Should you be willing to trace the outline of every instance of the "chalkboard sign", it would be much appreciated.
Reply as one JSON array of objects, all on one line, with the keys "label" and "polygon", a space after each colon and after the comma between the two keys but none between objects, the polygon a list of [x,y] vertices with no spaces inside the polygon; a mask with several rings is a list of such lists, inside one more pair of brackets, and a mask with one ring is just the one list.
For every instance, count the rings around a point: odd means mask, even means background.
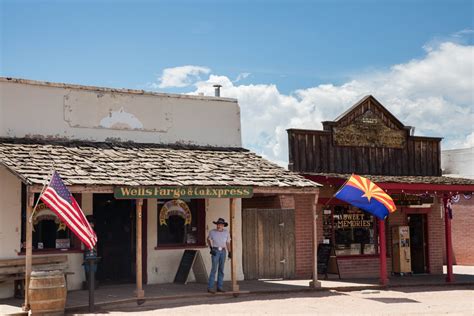
[{"label": "chalkboard sign", "polygon": [[336,254],[334,248],[331,244],[326,244],[322,243],[318,245],[317,256],[317,268],[318,274],[324,274],[326,280],[328,277],[328,273],[339,274],[339,279],[341,278]]},{"label": "chalkboard sign", "polygon": [[185,250],[184,252],[174,280],[174,283],[178,283],[185,284],[187,281],[189,274],[194,262],[197,252],[197,250]]},{"label": "chalkboard sign", "polygon": [[328,271],[329,257],[330,259],[332,247],[330,244],[325,244],[321,243],[318,245],[317,256],[317,268],[318,274],[323,274],[327,275]]},{"label": "chalkboard sign", "polygon": [[197,250],[185,250],[184,252],[174,280],[174,283],[186,284],[188,279],[192,267],[197,284],[198,283],[207,283],[208,277],[206,269],[203,260],[199,251]]}]

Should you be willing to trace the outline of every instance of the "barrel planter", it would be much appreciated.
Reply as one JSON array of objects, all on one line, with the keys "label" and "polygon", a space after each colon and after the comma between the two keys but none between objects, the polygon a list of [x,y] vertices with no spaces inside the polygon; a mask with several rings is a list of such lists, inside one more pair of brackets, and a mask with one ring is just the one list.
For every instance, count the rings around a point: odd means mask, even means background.
[{"label": "barrel planter", "polygon": [[28,291],[31,313],[33,315],[60,315],[64,314],[67,292],[64,274],[63,271],[56,270],[54,271],[34,271],[31,273],[30,284]]}]

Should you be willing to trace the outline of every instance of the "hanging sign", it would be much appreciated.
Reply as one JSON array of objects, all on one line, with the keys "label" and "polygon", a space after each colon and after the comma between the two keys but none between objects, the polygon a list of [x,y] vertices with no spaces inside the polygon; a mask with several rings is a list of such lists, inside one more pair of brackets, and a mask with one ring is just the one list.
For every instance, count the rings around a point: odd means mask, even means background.
[{"label": "hanging sign", "polygon": [[159,215],[160,225],[167,225],[166,220],[171,216],[178,216],[182,217],[185,221],[184,225],[190,225],[192,220],[192,215],[190,210],[188,206],[184,201],[180,200],[170,200],[164,204],[161,210]]},{"label": "hanging sign", "polygon": [[197,198],[249,198],[253,196],[253,187],[230,186],[216,187],[192,186],[180,186],[170,187],[166,186],[148,187],[116,187],[114,190],[114,197],[117,199],[130,199],[147,198],[170,199]]},{"label": "hanging sign", "polygon": [[430,195],[423,195],[403,194],[405,193],[400,194],[395,193],[390,195],[393,199],[396,205],[403,206],[418,205],[429,204],[433,204],[434,202],[434,197]]},{"label": "hanging sign", "polygon": [[66,230],[66,224],[61,221],[58,217],[53,211],[49,209],[47,205],[43,203],[39,203],[36,208],[35,213],[33,217],[33,231],[35,231],[35,227],[40,221],[47,220],[51,220],[55,222],[58,226],[58,227],[57,231]]}]

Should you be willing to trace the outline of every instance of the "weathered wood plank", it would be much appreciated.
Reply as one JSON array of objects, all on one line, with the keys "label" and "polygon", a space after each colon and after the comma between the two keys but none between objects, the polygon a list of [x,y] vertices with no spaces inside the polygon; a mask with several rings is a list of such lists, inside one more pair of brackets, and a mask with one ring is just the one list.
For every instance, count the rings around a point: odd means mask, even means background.
[{"label": "weathered wood plank", "polygon": [[312,171],[313,161],[313,154],[312,145],[311,138],[312,140],[312,135],[310,135],[306,134],[304,140],[305,138],[305,142],[306,160],[306,171],[310,172]]},{"label": "weathered wood plank", "polygon": [[432,149],[433,151],[432,143],[430,142],[426,142],[426,157],[425,155],[426,173],[427,175],[432,174],[433,166],[434,161],[433,163]]},{"label": "weathered wood plank", "polygon": [[285,218],[287,224],[285,226],[285,235],[284,240],[285,244],[284,248],[286,249],[286,254],[285,258],[287,259],[287,263],[285,267],[285,278],[294,278],[296,274],[296,259],[295,236],[295,217],[294,210],[287,210]]},{"label": "weathered wood plank", "polygon": [[299,146],[298,147],[300,152],[299,153],[300,163],[299,161],[300,170],[305,171],[307,171],[307,162],[306,164],[307,159],[306,152],[305,135],[298,135],[298,142]]},{"label": "weathered wood plank", "polygon": [[330,137],[325,137],[327,138],[327,142],[326,145],[328,149],[328,160],[329,160],[328,164],[328,168],[329,172],[335,172],[335,164],[334,147],[332,144]]},{"label": "weathered wood plank", "polygon": [[321,166],[322,156],[321,148],[321,144],[320,137],[317,135],[313,135],[314,153],[314,158],[315,160],[313,168],[314,172],[324,172]]},{"label": "weathered wood plank", "polygon": [[257,244],[258,252],[258,257],[257,261],[258,265],[258,276],[262,278],[265,274],[264,262],[265,258],[264,235],[264,220],[260,212],[258,213],[257,214],[257,221],[256,219],[257,226],[257,230],[256,228],[258,240]]},{"label": "weathered wood plank", "polygon": [[419,141],[415,141],[414,144],[414,163],[415,161],[414,168],[414,174],[417,175],[421,175],[421,171],[420,173],[421,167],[421,145]]},{"label": "weathered wood plank", "polygon": [[415,145],[413,140],[409,140],[408,143],[408,157],[409,171],[408,169],[409,174],[413,175],[415,172],[415,166],[416,162],[415,155]]},{"label": "weathered wood plank", "polygon": [[[34,257],[33,256],[32,263],[34,265],[41,264],[58,263],[67,262],[67,256],[65,255],[54,255],[56,256]],[[25,258],[19,258],[17,259],[1,259],[0,262],[0,268],[3,267],[17,266],[21,265],[25,265]]]},{"label": "weathered wood plank", "polygon": [[[68,264],[63,262],[64,263],[57,263],[41,264],[33,265],[32,271],[38,271],[59,270],[63,270],[68,268]],[[23,273],[25,272],[26,266],[15,266],[11,267],[4,267],[0,268],[0,275],[16,274]]]}]

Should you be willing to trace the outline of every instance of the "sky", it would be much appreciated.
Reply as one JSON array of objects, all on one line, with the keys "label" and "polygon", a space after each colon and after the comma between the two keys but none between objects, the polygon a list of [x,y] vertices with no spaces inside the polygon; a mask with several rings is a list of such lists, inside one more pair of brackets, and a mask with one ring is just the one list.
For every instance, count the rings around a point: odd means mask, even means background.
[{"label": "sky", "polygon": [[288,159],[286,128],[321,129],[321,121],[332,120],[367,94],[372,94],[406,125],[415,126],[416,135],[443,137],[442,149],[474,147],[474,24],[473,1],[447,0],[411,0],[389,1],[376,0],[266,1],[182,1],[100,1],[23,1],[0,0],[0,76],[164,92],[213,95],[212,84],[223,84],[221,95],[238,99],[241,107],[243,146],[285,166]]}]

